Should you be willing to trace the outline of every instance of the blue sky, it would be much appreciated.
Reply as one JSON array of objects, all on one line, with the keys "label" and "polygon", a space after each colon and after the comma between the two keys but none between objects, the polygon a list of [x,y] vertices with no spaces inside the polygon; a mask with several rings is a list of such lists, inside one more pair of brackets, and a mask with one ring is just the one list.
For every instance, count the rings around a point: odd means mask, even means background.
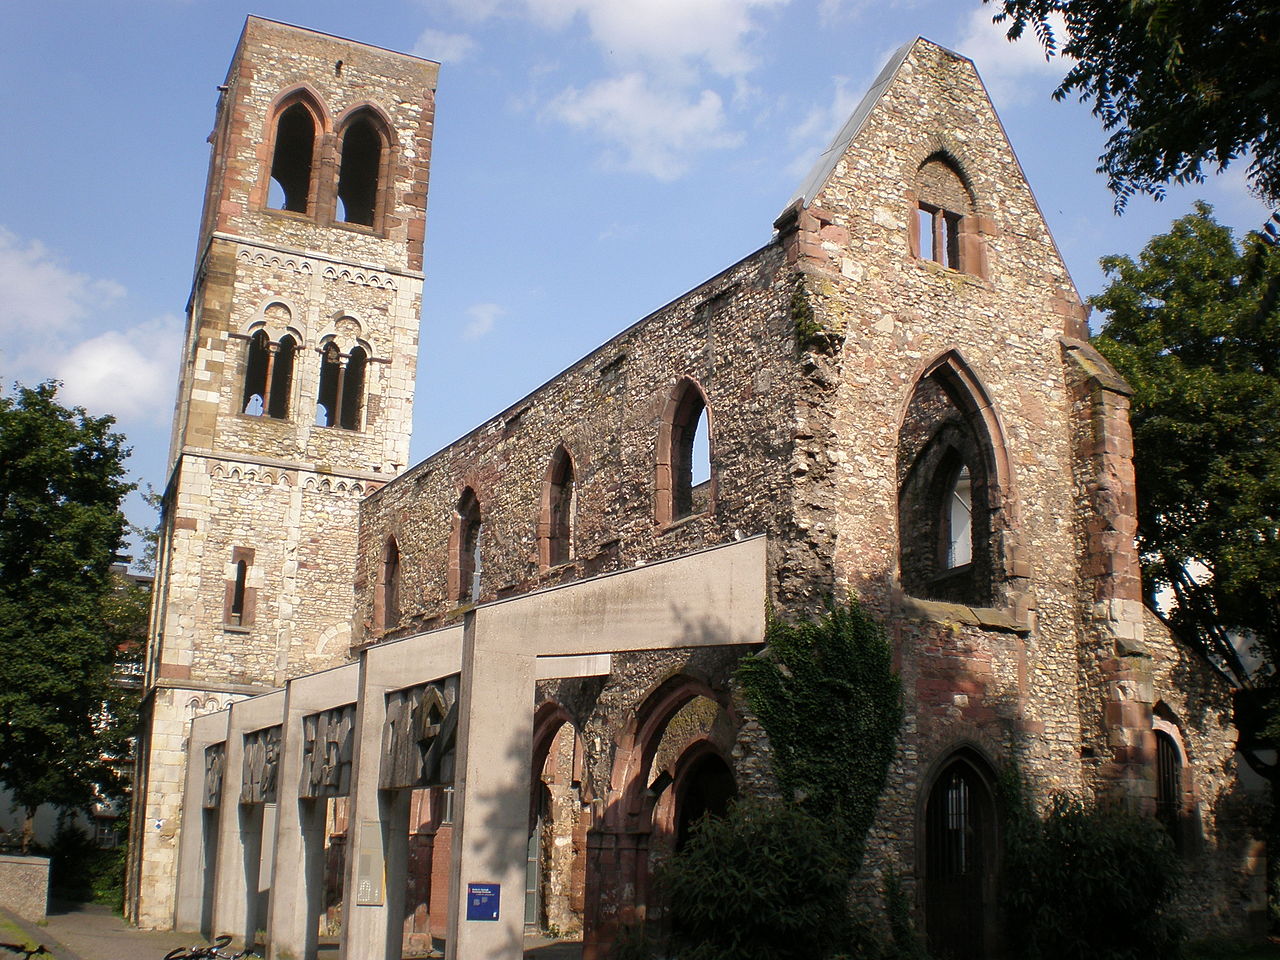
[{"label": "blue sky", "polygon": [[[1105,135],[1085,106],[1049,99],[1065,67],[1025,40],[1009,45],[979,0],[349,0],[262,0],[251,8],[222,0],[0,0],[0,300],[0,381],[30,383],[54,376],[65,381],[64,399],[116,417],[135,450],[130,466],[139,481],[163,487],[183,310],[189,289],[215,100],[246,13],[253,13],[442,61],[428,218],[425,291],[412,458],[415,462],[500,410],[622,328],[767,242],[774,218],[894,49],[919,33],[975,59],[1082,296],[1101,290],[1100,255],[1132,253],[1203,197],[1238,231],[1259,226],[1269,212],[1246,192],[1242,166],[1156,203],[1138,198],[1120,218],[1095,166]],[[137,502],[130,509],[136,523],[150,520]]]}]

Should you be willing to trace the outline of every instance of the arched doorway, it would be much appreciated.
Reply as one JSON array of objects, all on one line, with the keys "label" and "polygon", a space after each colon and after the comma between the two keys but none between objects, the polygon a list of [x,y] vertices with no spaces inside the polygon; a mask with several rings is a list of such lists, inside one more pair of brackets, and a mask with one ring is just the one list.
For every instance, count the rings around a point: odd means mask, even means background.
[{"label": "arched doorway", "polygon": [[925,813],[923,843],[923,881],[926,928],[930,955],[940,960],[980,960],[997,955],[996,907],[998,852],[998,824],[992,786],[994,780],[989,765],[972,750],[963,750],[948,760],[932,784]]},{"label": "arched doorway", "polygon": [[726,812],[729,804],[737,795],[737,786],[732,770],[718,752],[710,749],[699,753],[677,777],[675,785],[675,850],[683,849],[693,827],[703,816],[720,817]]}]

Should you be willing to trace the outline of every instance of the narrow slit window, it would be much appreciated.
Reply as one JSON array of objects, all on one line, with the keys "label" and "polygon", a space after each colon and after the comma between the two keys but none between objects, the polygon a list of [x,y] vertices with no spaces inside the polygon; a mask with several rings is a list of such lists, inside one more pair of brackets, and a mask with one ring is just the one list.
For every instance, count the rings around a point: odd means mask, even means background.
[{"label": "narrow slit window", "polygon": [[394,629],[400,622],[400,585],[401,573],[400,556],[397,543],[394,537],[389,539],[385,548],[381,573],[380,594],[377,612],[378,625],[381,630]]},{"label": "narrow slit window", "polygon": [[228,622],[237,626],[242,625],[244,620],[247,573],[247,561],[241,560],[236,563],[234,580]]},{"label": "narrow slit window", "polygon": [[370,119],[362,117],[350,123],[343,136],[338,187],[338,219],[344,222],[374,226],[383,146],[382,138]]},{"label": "narrow slit window", "polygon": [[480,505],[473,491],[469,487],[464,493],[457,508],[459,526],[457,567],[458,571],[458,597],[461,602],[476,602],[481,594],[483,525]]},{"label": "narrow slit window", "polygon": [[269,208],[302,213],[307,213],[311,185],[315,136],[315,124],[309,111],[300,103],[295,103],[280,114],[277,124],[271,171],[271,185],[268,196]]},{"label": "narrow slit window", "polygon": [[247,351],[246,369],[241,409],[246,415],[261,416],[265,411],[265,401],[267,396],[268,370],[271,358],[269,340],[266,333],[260,330],[250,338]]},{"label": "narrow slit window", "polygon": [[576,498],[573,462],[566,450],[560,449],[552,470],[548,500],[548,528],[547,563],[551,566],[567,563],[572,557],[572,544]]},{"label": "narrow slit window", "polygon": [[285,334],[275,346],[275,354],[271,372],[270,393],[266,407],[269,416],[278,419],[287,419],[296,347],[294,339]]}]

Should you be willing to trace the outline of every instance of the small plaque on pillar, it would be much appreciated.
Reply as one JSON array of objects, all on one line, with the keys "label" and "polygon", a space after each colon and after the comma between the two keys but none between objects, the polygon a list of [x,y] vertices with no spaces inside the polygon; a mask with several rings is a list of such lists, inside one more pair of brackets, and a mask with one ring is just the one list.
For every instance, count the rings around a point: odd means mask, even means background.
[{"label": "small plaque on pillar", "polygon": [[500,884],[492,883],[469,883],[467,889],[467,905],[466,920],[471,921],[495,921],[499,919],[500,907]]},{"label": "small plaque on pillar", "polygon": [[381,842],[381,823],[377,821],[366,821],[361,831],[361,842],[358,854],[358,866],[356,882],[356,905],[382,906],[384,902],[384,873],[383,854]]}]

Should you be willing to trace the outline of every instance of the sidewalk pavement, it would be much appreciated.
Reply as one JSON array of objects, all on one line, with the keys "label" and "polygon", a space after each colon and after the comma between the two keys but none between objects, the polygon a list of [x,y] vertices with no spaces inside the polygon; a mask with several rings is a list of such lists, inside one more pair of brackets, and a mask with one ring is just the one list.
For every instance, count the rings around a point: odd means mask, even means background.
[{"label": "sidewalk pavement", "polygon": [[[128,924],[108,907],[94,904],[71,904],[55,902],[50,903],[47,922],[38,925],[22,919],[0,908],[0,919],[23,931],[24,936],[34,944],[43,944],[55,960],[159,960],[172,949],[207,942],[198,935],[184,932],[140,930]],[[525,944],[526,956],[534,960],[578,960],[581,956],[581,943],[550,941],[537,936],[528,936]],[[322,950],[321,957],[336,957],[336,949]],[[7,933],[0,933],[0,943],[10,939]]]}]

